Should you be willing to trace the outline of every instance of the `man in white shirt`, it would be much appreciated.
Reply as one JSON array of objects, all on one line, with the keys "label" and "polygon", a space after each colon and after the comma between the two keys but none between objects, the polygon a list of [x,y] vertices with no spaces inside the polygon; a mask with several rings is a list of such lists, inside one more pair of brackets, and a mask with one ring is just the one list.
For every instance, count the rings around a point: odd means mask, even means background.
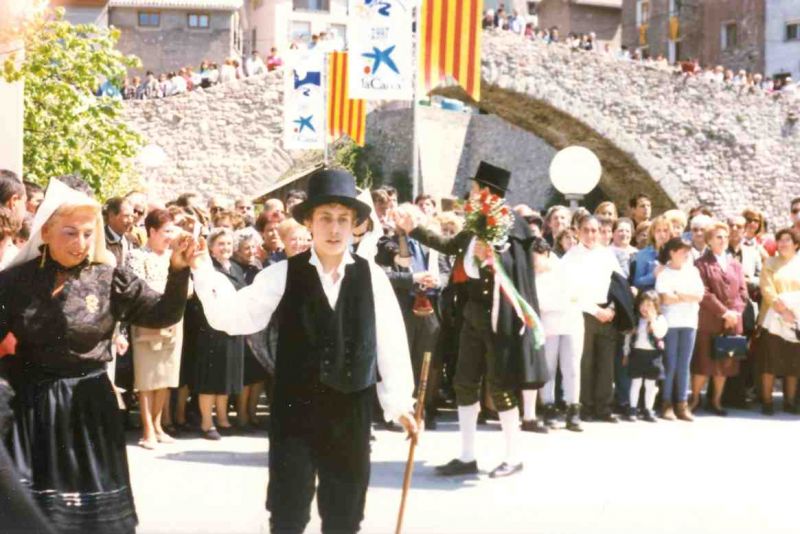
[{"label": "man in white shirt", "polygon": [[579,286],[578,295],[584,319],[584,343],[581,364],[580,396],[581,404],[581,420],[596,420],[613,423],[619,422],[612,412],[614,369],[614,363],[617,347],[617,332],[613,324],[616,312],[609,298],[612,273],[616,272],[622,275],[622,270],[613,253],[599,243],[600,223],[595,216],[587,216],[579,222],[579,244],[568,251],[563,258],[563,263],[570,279]]},{"label": "man in white shirt", "polygon": [[293,216],[307,225],[313,235],[312,250],[272,265],[261,272],[251,285],[237,292],[223,276],[214,270],[205,252],[197,255],[193,263],[195,289],[210,325],[231,335],[244,335],[264,330],[273,315],[279,332],[270,436],[269,465],[270,473],[267,502],[272,532],[302,532],[309,520],[310,506],[316,492],[323,532],[358,532],[363,515],[370,470],[369,462],[372,390],[375,385],[385,418],[397,422],[416,440],[417,429],[412,413],[413,378],[402,315],[387,275],[376,265],[348,252],[354,227],[369,216],[370,207],[356,199],[355,179],[344,171],[320,170],[309,178],[308,199],[293,209]]},{"label": "man in white shirt", "polygon": [[255,76],[266,72],[266,66],[260,56],[258,52],[254,50],[251,55],[245,61],[245,71],[248,76]]}]

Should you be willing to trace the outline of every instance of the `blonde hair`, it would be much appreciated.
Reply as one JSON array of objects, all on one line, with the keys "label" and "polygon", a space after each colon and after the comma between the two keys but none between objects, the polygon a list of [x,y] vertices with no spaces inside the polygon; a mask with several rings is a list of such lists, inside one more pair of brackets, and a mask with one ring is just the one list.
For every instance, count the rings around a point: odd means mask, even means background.
[{"label": "blonde hair", "polygon": [[596,208],[593,215],[601,216],[601,211],[607,207],[611,207],[613,212],[613,219],[614,221],[619,218],[618,212],[616,206],[613,202],[609,201],[602,201]]},{"label": "blonde hair", "polygon": [[464,219],[453,212],[442,212],[436,217],[440,226],[450,225],[454,225],[457,233],[463,229],[464,223]]},{"label": "blonde hair", "polygon": [[277,229],[281,241],[287,241],[289,236],[294,232],[301,229],[307,231],[306,227],[298,222],[293,218],[288,218],[278,224]]},{"label": "blonde hair", "polygon": [[666,214],[659,216],[652,220],[648,229],[648,244],[656,248],[655,235],[656,230],[662,226],[666,226],[671,232],[671,221],[667,218]]},{"label": "blonde hair", "polygon": [[704,237],[707,244],[712,238],[714,233],[715,233],[719,230],[723,230],[730,234],[730,229],[727,223],[717,221],[712,221],[704,230]]},{"label": "blonde hair", "polygon": [[688,221],[687,215],[682,211],[678,209],[672,209],[664,212],[663,216],[671,225],[673,222],[680,223],[681,228],[686,228]]}]

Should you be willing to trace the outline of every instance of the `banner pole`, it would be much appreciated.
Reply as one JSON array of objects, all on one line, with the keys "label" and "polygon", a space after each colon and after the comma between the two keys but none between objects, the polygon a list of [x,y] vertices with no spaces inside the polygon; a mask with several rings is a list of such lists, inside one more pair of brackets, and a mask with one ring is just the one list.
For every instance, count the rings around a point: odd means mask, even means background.
[{"label": "banner pole", "polygon": [[322,71],[321,75],[323,91],[324,99],[323,97],[324,129],[323,135],[324,143],[324,151],[323,160],[325,169],[329,166],[329,131],[330,125],[328,124],[329,116],[328,102],[329,98],[328,67],[329,55],[326,51],[323,55]]},{"label": "banner pole", "polygon": [[414,70],[412,94],[412,200],[413,202],[420,192],[421,188],[420,177],[420,165],[418,139],[418,124],[419,120],[418,111],[418,103],[419,65],[420,48],[419,37],[420,12],[423,2],[417,2],[414,14],[414,29],[413,36]]}]

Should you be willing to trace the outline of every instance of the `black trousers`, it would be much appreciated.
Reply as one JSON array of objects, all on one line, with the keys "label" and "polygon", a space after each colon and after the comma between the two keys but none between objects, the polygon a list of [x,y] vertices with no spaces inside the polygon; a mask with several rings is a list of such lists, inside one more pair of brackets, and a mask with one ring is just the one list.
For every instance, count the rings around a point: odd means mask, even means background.
[{"label": "black trousers", "polygon": [[412,309],[403,309],[404,320],[408,339],[413,373],[414,373],[415,386],[419,387],[419,380],[425,352],[432,352],[432,357],[425,402],[426,408],[434,408],[437,400],[439,382],[438,378],[442,367],[441,354],[437,348],[437,344],[440,333],[440,322],[436,312],[426,316],[415,316]]},{"label": "black trousers", "polygon": [[614,369],[614,362],[617,345],[617,332],[612,323],[602,323],[592,315],[583,313],[585,329],[584,344],[581,362],[581,386],[580,397],[581,403],[588,412],[593,412],[597,415],[605,415],[611,412],[613,397]]},{"label": "black trousers", "polygon": [[497,368],[490,314],[491,304],[469,301],[464,308],[464,319],[459,341],[459,353],[454,384],[458,406],[467,406],[480,402],[482,378],[498,411],[506,411],[517,406],[516,391],[505,387],[500,372]]},{"label": "black trousers", "polygon": [[358,533],[363,517],[370,472],[371,395],[375,387],[352,394],[343,394],[322,386],[314,386],[315,392],[310,395],[295,396],[276,391],[273,414],[271,419],[267,508],[271,513],[270,524],[272,533],[302,533],[310,519],[310,508],[315,492],[323,533]]}]

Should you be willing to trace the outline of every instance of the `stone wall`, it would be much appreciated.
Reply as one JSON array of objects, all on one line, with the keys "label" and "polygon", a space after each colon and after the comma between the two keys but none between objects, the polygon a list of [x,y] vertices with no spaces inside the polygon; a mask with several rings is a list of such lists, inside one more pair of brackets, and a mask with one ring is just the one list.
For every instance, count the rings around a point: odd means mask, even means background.
[{"label": "stone wall", "polygon": [[740,94],[698,77],[688,79],[668,71],[626,62],[598,53],[573,52],[563,46],[549,46],[536,42],[524,42],[515,36],[497,34],[484,39],[484,57],[482,75],[484,83],[513,91],[522,99],[526,97],[542,102],[573,117],[604,137],[635,160],[682,209],[704,202],[720,213],[727,213],[751,205],[785,221],[788,199],[800,194],[800,126],[797,122],[799,108],[797,99]]},{"label": "stone wall", "polygon": [[262,76],[254,77],[163,99],[126,102],[125,113],[127,122],[144,136],[145,142],[159,145],[167,153],[167,161],[162,167],[143,176],[152,192],[164,198],[171,198],[182,192],[194,190],[204,195],[219,194],[231,197],[245,194],[254,196],[273,183],[292,166],[296,158],[282,149],[282,77],[279,72]]},{"label": "stone wall", "polygon": [[[601,183],[602,192],[621,205],[632,192],[642,189],[643,179],[667,194],[669,201],[685,209],[704,202],[722,215],[751,205],[784,222],[788,210],[787,199],[800,195],[800,107],[795,99],[739,94],[699,78],[686,79],[671,72],[620,61],[600,53],[573,52],[563,46],[529,42],[509,33],[487,33],[483,40],[483,106],[491,109],[501,97],[514,103],[501,118],[535,133],[536,125],[520,119],[530,107],[544,110],[536,120],[545,121],[556,114],[574,126],[545,139],[553,147],[587,143],[589,131],[631,161],[642,178],[636,183],[626,180],[627,168],[602,157],[606,172]],[[160,100],[127,102],[127,121],[168,154],[168,163],[150,178],[154,189],[168,196],[193,188],[203,193],[257,194],[276,181],[307,153],[289,153],[282,149],[281,99],[282,79],[280,72]],[[439,110],[422,111],[425,126],[421,128],[423,188],[445,191],[471,173],[480,158],[511,166],[527,200],[537,205],[547,192],[539,188],[552,151],[521,129],[503,123],[497,117],[458,115]],[[409,118],[400,111],[369,114],[368,142],[382,147],[380,154],[388,170],[410,174]]]}]

